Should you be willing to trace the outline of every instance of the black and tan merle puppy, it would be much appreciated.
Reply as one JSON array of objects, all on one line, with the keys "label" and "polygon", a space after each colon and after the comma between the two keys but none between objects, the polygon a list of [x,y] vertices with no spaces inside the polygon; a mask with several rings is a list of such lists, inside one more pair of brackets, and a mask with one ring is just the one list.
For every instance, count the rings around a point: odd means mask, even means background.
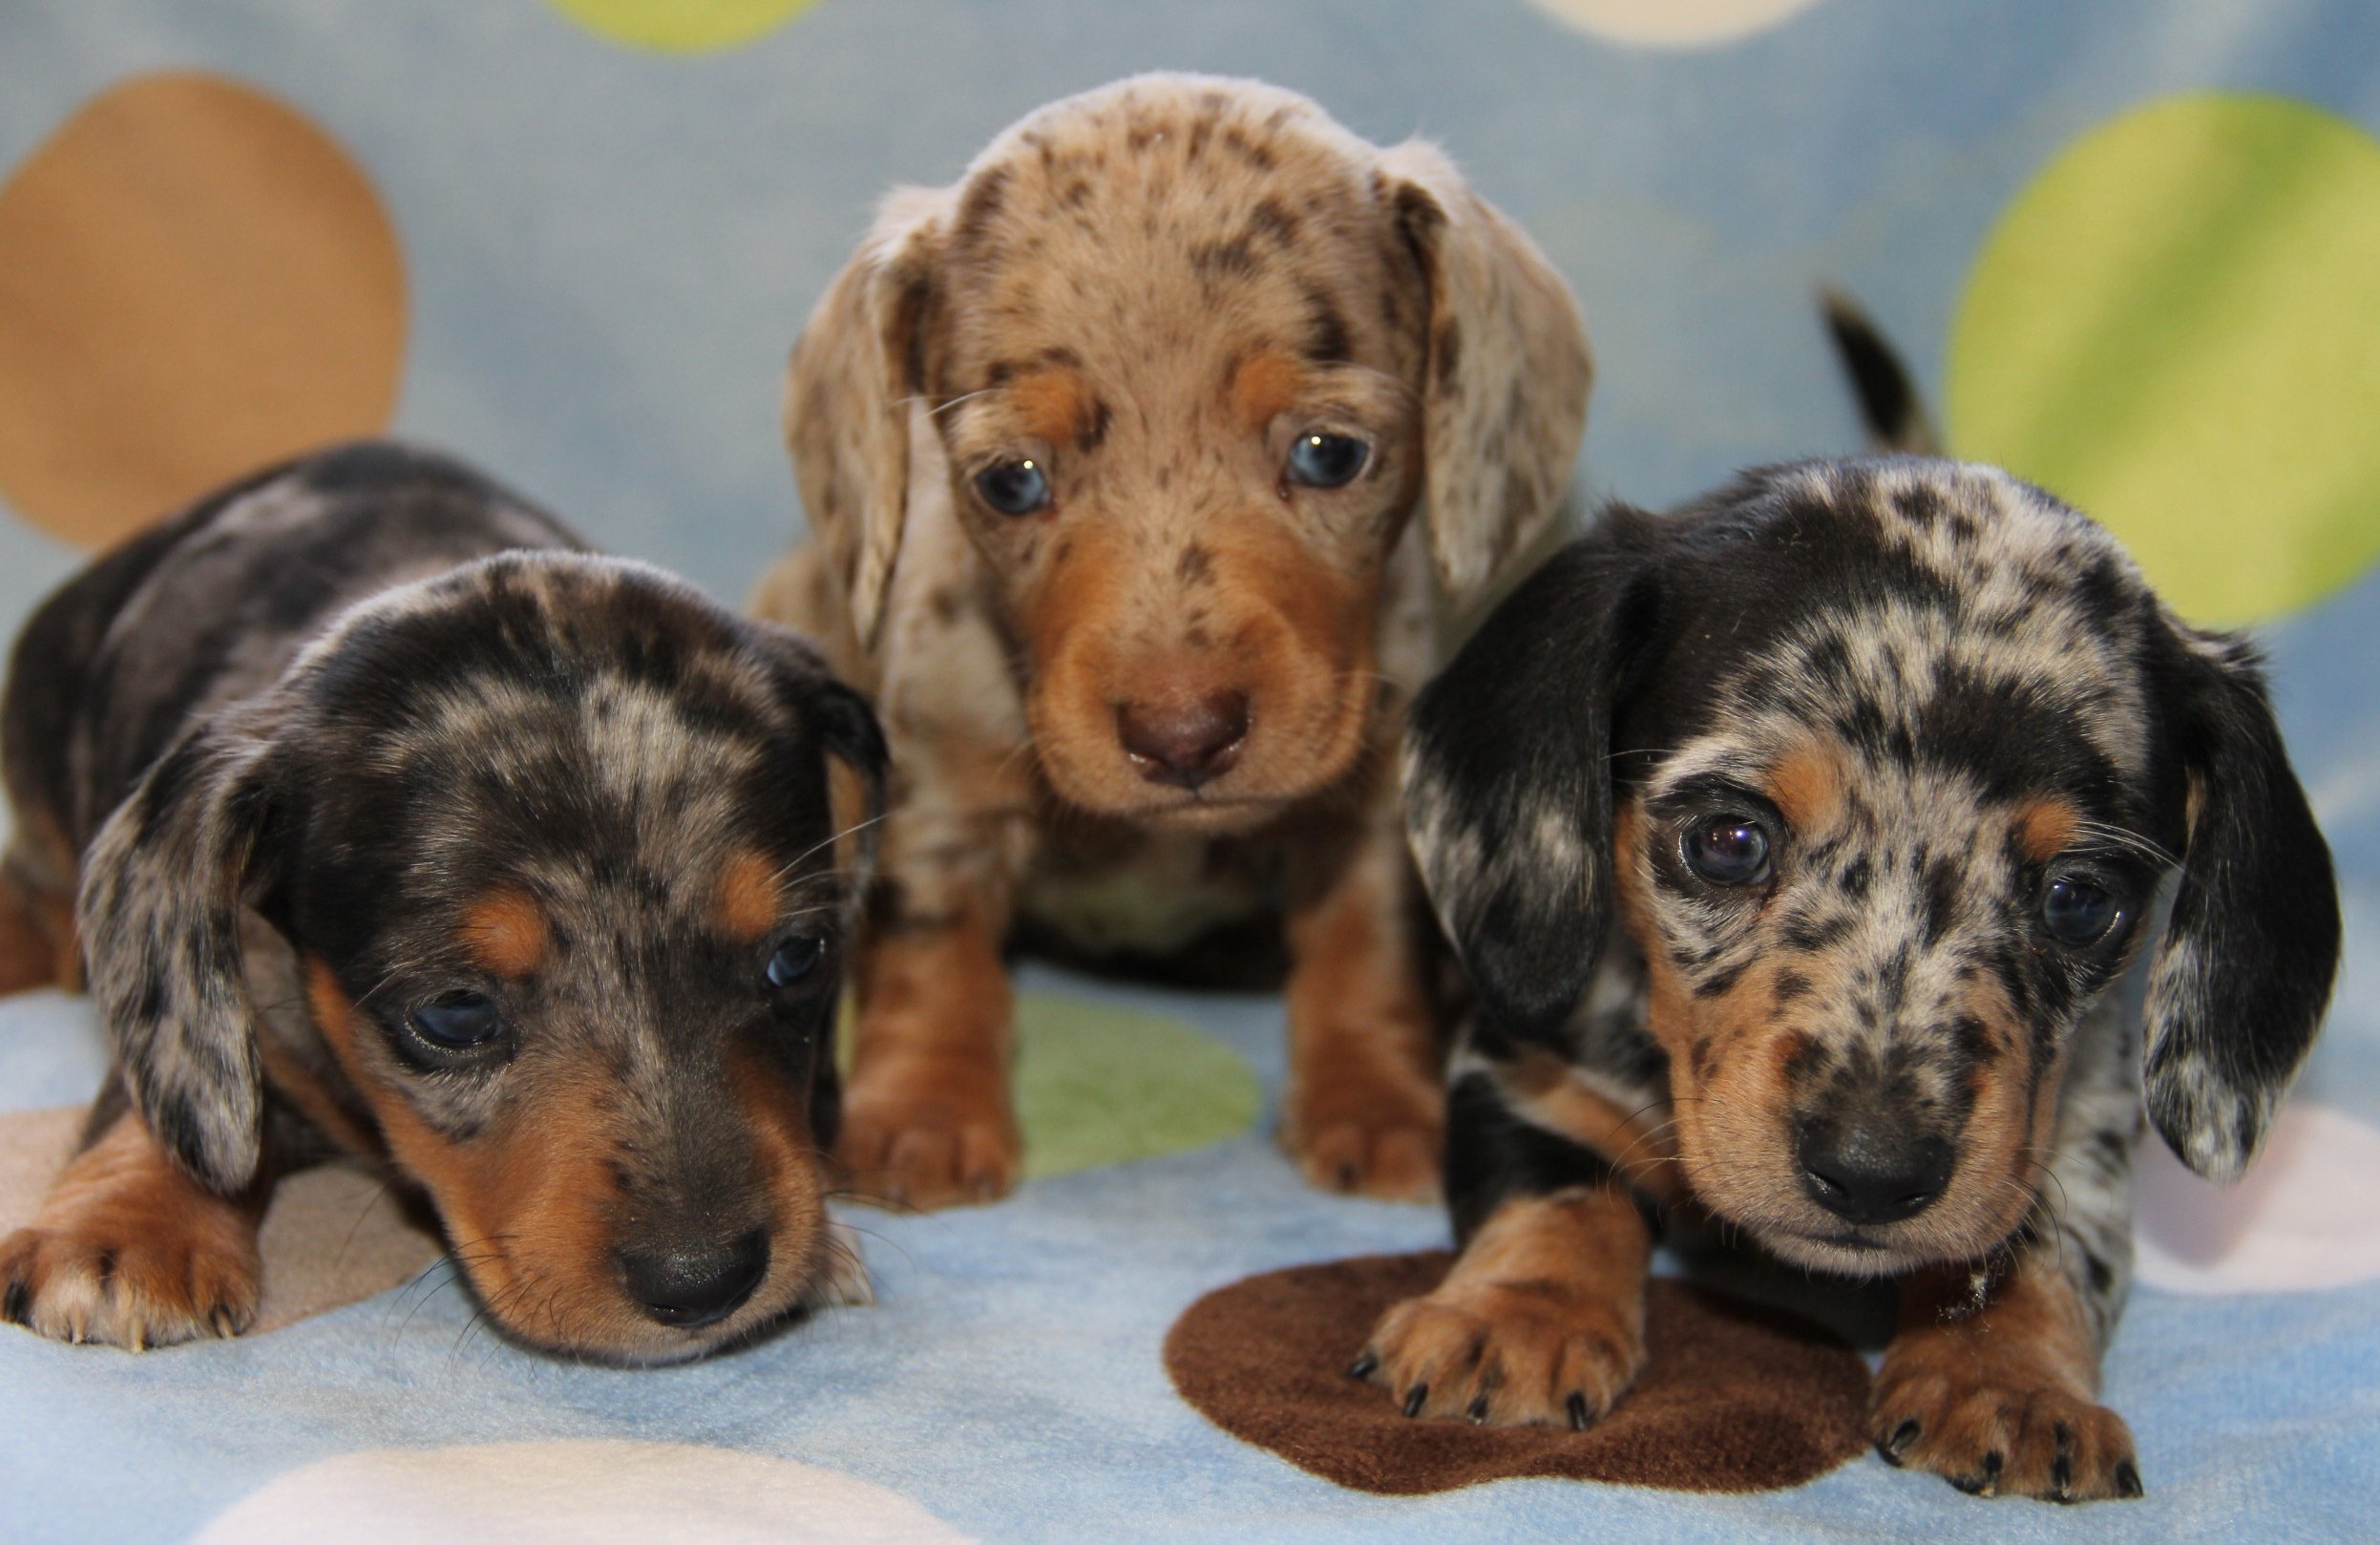
[{"label": "black and tan merle puppy", "polygon": [[[1618,508],[1514,593],[1416,707],[1406,775],[1410,828],[1430,893],[1477,986],[1478,1011],[1452,1064],[1447,1183],[1462,1255],[1443,1286],[1385,1315],[1355,1372],[1386,1384],[1409,1414],[1586,1426],[1621,1398],[1643,1361],[1642,1278],[1661,1221],[1698,1215],[1801,1269],[1901,1282],[1902,1319],[1880,1369],[1871,1419],[1884,1456],[1978,1491],[2071,1500],[2140,1494],[2131,1434],[2096,1398],[2101,1349],[2124,1296],[2131,1256],[2129,1170],[2142,1111],[2196,1172],[2227,1180],[2244,1167],[2314,1034],[2335,970],[2341,929],[2329,857],[2285,758],[2250,647],[2180,624],[2105,531],[2038,490],[1985,468],[1902,456],[1770,468],[1666,518]],[[2115,984],[2143,962],[2146,1009]]]},{"label": "black and tan merle puppy", "polygon": [[211,498],[95,563],[39,610],[16,647],[4,704],[8,791],[15,815],[0,938],[15,986],[85,963],[116,1061],[84,1143],[32,1224],[0,1244],[6,1315],[48,1336],[142,1346],[242,1329],[259,1302],[258,1218],[276,1176],[340,1150],[367,1154],[425,1194],[490,1317],[524,1344],[609,1361],[660,1364],[700,1354],[813,1302],[865,1286],[823,1209],[837,1098],[829,1047],[852,874],[838,866],[834,809],[881,785],[883,748],[871,711],[794,635],[739,619],[650,567],[587,555],[555,520],[447,459],[370,442],[293,462]]}]

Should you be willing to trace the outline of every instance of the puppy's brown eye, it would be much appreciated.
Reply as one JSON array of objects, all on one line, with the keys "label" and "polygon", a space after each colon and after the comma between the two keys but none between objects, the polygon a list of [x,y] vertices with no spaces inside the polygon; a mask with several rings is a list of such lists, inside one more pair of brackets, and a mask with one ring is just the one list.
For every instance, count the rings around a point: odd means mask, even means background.
[{"label": "puppy's brown eye", "polygon": [[458,1050],[482,1045],[494,1039],[502,1027],[501,1017],[494,1001],[482,992],[465,990],[451,992],[412,1008],[408,1021],[421,1038],[444,1049]]},{"label": "puppy's brown eye", "polygon": [[1022,516],[1037,512],[1049,504],[1050,491],[1045,471],[1036,460],[1028,459],[998,464],[979,473],[975,479],[978,493],[992,509],[1007,516]]},{"label": "puppy's brown eye", "polygon": [[2054,939],[2070,947],[2080,948],[2096,942],[2107,935],[2122,915],[2119,903],[2101,887],[2078,876],[2059,876],[2051,881],[2044,896],[2042,910],[2043,925]]},{"label": "puppy's brown eye", "polygon": [[1288,458],[1289,476],[1296,482],[1317,488],[1336,488],[1350,482],[1362,472],[1369,460],[1370,447],[1366,442],[1344,435],[1316,432],[1300,435],[1292,445]]},{"label": "puppy's brown eye", "polygon": [[1681,845],[1684,859],[1695,874],[1709,883],[1725,886],[1753,884],[1766,878],[1770,871],[1770,839],[1760,824],[1741,816],[1724,815],[1703,819],[1686,832]]},{"label": "puppy's brown eye", "polygon": [[794,936],[782,941],[771,955],[765,968],[766,979],[772,988],[783,990],[792,987],[813,973],[823,954],[823,942],[815,937]]}]

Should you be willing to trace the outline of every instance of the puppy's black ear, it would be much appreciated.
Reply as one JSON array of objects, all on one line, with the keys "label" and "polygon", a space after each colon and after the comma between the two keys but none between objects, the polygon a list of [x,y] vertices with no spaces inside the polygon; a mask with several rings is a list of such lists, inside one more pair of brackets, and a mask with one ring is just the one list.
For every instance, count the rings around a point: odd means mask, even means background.
[{"label": "puppy's black ear", "polygon": [[1561,550],[1503,603],[1414,704],[1404,752],[1403,784],[1409,836],[1432,903],[1473,981],[1485,1025],[1532,1039],[1549,1031],[1572,1009],[1592,973],[1613,908],[1611,746],[1614,712],[1653,625],[1658,598],[1648,563],[1611,540],[1612,531],[1644,518],[1614,508],[1597,532]]},{"label": "puppy's black ear", "polygon": [[86,857],[77,911],[90,985],[135,1108],[161,1145],[199,1183],[221,1195],[235,1194],[254,1178],[261,1149],[262,1087],[253,1011],[243,985],[240,910],[270,882],[281,787],[270,739],[228,719],[196,728],[165,752],[101,828]]},{"label": "puppy's black ear", "polygon": [[2173,624],[2159,661],[2170,750],[2186,780],[2183,866],[2167,927],[2150,969],[2144,1033],[2144,1091],[2150,1117],[2172,1149],[2194,1172],[2216,1180],[2235,1179],[2252,1157],[2275,1109],[2309,1048],[2329,994],[2340,953],[2341,922],[2330,856],[2285,755],[2252,647],[2238,638],[2194,632]]},{"label": "puppy's black ear", "polygon": [[890,753],[879,721],[866,697],[835,676],[813,643],[800,634],[766,622],[755,622],[779,693],[802,724],[816,735],[829,752],[857,776],[864,811],[843,812],[838,801],[838,824],[853,830],[863,869],[873,866],[887,794]]}]

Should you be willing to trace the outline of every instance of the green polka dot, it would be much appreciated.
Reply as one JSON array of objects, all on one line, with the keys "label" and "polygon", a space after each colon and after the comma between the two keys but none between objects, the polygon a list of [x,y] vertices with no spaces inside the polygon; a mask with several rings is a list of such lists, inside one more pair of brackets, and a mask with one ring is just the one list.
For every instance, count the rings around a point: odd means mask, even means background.
[{"label": "green polka dot", "polygon": [[1961,455],[2001,463],[2077,504],[2119,534],[2170,603],[2196,623],[2225,626],[2288,613],[2346,585],[2380,556],[2380,145],[2356,125],[2302,103],[2273,97],[2211,95],[2162,99],[2100,126],[2061,153],[2006,211],[1970,273],[1950,341],[1947,403],[1950,441]]},{"label": "green polka dot", "polygon": [[[1232,1048],[1172,1018],[1048,994],[1023,993],[1016,1001],[1017,1057],[1013,1075],[1017,1113],[1025,1137],[1025,1177],[1037,1178],[1193,1150],[1249,1132],[1258,1114],[1262,1092],[1253,1069]],[[837,1059],[848,1071],[853,1018],[846,1001]]]},{"label": "green polka dot", "polygon": [[663,53],[695,53],[721,50],[747,43],[777,28],[811,6],[817,0],[550,0],[557,10],[614,43]]}]

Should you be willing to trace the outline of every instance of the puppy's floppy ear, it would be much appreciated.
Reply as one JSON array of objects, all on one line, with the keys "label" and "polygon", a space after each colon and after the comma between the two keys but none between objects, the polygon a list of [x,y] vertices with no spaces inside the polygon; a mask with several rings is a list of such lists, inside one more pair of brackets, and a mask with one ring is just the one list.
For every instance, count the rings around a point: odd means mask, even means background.
[{"label": "puppy's floppy ear", "polygon": [[[1508,1035],[1542,1038],[1569,1015],[1592,974],[1613,909],[1611,736],[1614,715],[1647,651],[1658,604],[1652,573],[1640,556],[1617,549],[1601,531],[1562,549],[1496,608],[1449,667],[1418,696],[1403,751],[1408,833],[1429,895],[1477,990],[1484,1024]],[[1603,517],[1607,526],[1632,516],[1613,509]]]},{"label": "puppy's floppy ear", "polygon": [[912,400],[923,391],[921,343],[948,192],[907,188],[888,198],[874,229],[815,307],[792,351],[786,386],[783,422],[811,531],[848,597],[853,629],[863,646],[874,644],[900,543],[909,494]]},{"label": "puppy's floppy ear", "polygon": [[2170,745],[2186,779],[2183,867],[2168,923],[2150,968],[2143,1046],[2145,1096],[2150,1117],[2174,1152],[2194,1171],[2215,1180],[2233,1180],[2245,1168],[2314,1037],[2338,964],[2342,926],[2330,856],[2283,747],[2252,647],[2233,637],[2197,633],[2171,623],[2158,665]]},{"label": "puppy's floppy ear", "polygon": [[1421,266],[1428,289],[1427,377],[1424,399],[1427,519],[1433,561],[1443,589],[1458,603],[1476,595],[1542,532],[1560,508],[1585,425],[1592,365],[1577,306],[1562,277],[1523,232],[1468,189],[1446,157],[1434,146],[1415,139],[1381,153],[1384,190],[1400,231]]},{"label": "puppy's floppy ear", "polygon": [[863,793],[864,815],[854,823],[862,871],[873,866],[887,794],[889,749],[878,719],[865,696],[834,675],[817,648],[803,635],[766,622],[753,622],[778,692],[807,729],[818,736],[826,751],[856,776]]},{"label": "puppy's floppy ear", "polygon": [[271,740],[229,717],[194,729],[166,752],[104,824],[87,855],[78,905],[90,986],[135,1107],[159,1143],[199,1182],[218,1194],[236,1194],[254,1177],[260,1155],[263,1097],[254,1016],[242,981],[241,908],[267,886],[275,857],[280,782]]}]

